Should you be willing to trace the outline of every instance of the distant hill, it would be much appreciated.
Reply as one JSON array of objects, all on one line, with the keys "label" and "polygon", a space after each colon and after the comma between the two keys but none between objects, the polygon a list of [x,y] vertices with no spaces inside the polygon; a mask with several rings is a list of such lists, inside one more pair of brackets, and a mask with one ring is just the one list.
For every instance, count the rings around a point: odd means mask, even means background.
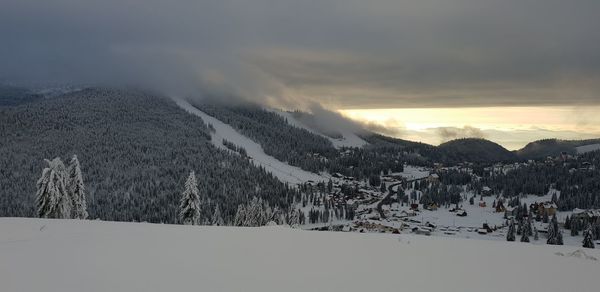
[{"label": "distant hill", "polygon": [[577,154],[577,147],[594,144],[600,144],[600,139],[578,140],[569,140],[547,139],[532,142],[528,144],[523,148],[515,152],[520,158],[527,159],[537,159],[552,156],[557,156],[564,152],[571,154]]},{"label": "distant hill", "polygon": [[446,160],[460,162],[460,161],[479,162],[513,161],[519,158],[515,154],[496,143],[484,139],[476,138],[464,138],[450,141],[439,145],[438,148],[446,158]]},{"label": "distant hill", "polygon": [[416,149],[418,148],[429,149],[435,148],[435,146],[423,143],[417,142],[386,136],[379,134],[373,133],[368,134],[364,134],[360,136],[371,145],[375,147],[380,147],[393,146],[405,148]]}]

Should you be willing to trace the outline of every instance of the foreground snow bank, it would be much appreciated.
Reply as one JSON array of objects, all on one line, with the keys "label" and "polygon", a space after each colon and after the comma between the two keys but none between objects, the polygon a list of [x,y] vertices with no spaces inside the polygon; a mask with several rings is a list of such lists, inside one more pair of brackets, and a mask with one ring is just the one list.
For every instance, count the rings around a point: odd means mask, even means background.
[{"label": "foreground snow bank", "polygon": [[[528,244],[399,235],[314,232],[278,227],[249,228],[207,227],[90,221],[0,218],[0,291],[273,291],[545,291],[596,291],[600,284],[600,262],[583,257],[559,256],[572,253],[577,248],[560,246],[533,246]],[[588,256],[600,258],[599,250],[584,250]]]}]

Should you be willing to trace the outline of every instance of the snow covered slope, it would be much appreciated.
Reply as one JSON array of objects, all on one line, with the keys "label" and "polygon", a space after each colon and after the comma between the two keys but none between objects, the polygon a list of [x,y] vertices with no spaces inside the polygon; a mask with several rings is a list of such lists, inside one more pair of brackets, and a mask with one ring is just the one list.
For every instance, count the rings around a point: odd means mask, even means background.
[{"label": "snow covered slope", "polygon": [[362,147],[368,143],[361,138],[353,132],[347,130],[341,129],[339,131],[343,138],[338,139],[334,138],[324,135],[305,125],[305,124],[293,117],[293,115],[286,111],[276,110],[275,112],[287,119],[288,123],[293,126],[307,130],[314,134],[319,135],[326,138],[331,141],[335,148],[348,147]]},{"label": "snow covered slope", "polygon": [[587,145],[576,147],[576,150],[577,154],[583,154],[589,152],[600,150],[600,144],[589,144],[591,145]]},{"label": "snow covered slope", "polygon": [[573,247],[557,246],[534,246],[528,244],[403,235],[314,232],[278,227],[246,228],[224,227],[208,227],[91,221],[0,218],[0,292],[23,291],[145,291],[442,291],[544,291],[597,291],[600,284],[600,262],[591,258],[600,258],[600,250],[581,249],[589,258]]},{"label": "snow covered slope", "polygon": [[216,146],[223,149],[227,149],[223,144],[223,138],[238,146],[243,147],[246,151],[248,156],[251,157],[254,163],[263,167],[283,182],[291,184],[299,184],[310,180],[315,181],[324,181],[328,179],[318,175],[301,169],[280,161],[273,157],[266,154],[261,145],[238,132],[230,126],[196,108],[186,101],[182,99],[174,98],[175,102],[182,108],[191,113],[200,117],[205,123],[212,124],[216,132],[212,134],[212,143]]}]

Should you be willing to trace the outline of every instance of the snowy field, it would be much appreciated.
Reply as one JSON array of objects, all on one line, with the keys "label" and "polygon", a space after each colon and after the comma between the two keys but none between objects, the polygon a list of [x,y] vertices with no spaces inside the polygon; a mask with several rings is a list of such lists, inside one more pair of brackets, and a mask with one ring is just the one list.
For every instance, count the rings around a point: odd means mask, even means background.
[{"label": "snowy field", "polygon": [[205,123],[212,124],[216,132],[211,134],[211,141],[217,147],[223,149],[228,150],[223,144],[223,139],[227,140],[240,147],[244,148],[249,156],[256,165],[262,166],[280,180],[288,183],[294,185],[306,182],[310,180],[317,182],[320,181],[325,181],[329,179],[311,172],[305,171],[298,167],[292,166],[273,157],[266,154],[261,145],[238,132],[230,126],[196,108],[184,100],[175,98],[177,105],[194,115],[199,116]]},{"label": "snowy field", "polygon": [[312,232],[279,227],[245,228],[223,227],[208,227],[91,221],[0,218],[0,290],[5,292],[22,291],[240,291],[511,291],[598,291],[600,270],[600,250],[579,249],[567,246],[535,246],[529,244],[405,235]]}]

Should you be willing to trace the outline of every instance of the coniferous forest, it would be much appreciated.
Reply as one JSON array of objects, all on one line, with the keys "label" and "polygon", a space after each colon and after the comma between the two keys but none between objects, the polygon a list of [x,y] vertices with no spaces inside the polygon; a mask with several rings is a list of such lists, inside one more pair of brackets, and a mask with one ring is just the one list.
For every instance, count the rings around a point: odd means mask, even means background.
[{"label": "coniferous forest", "polygon": [[187,174],[191,171],[196,171],[201,201],[202,220],[209,220],[218,203],[225,221],[232,221],[239,204],[245,203],[253,197],[260,197],[271,205],[286,209],[297,193],[263,170],[254,166],[246,159],[215,148],[210,142],[209,130],[202,120],[185,112],[169,99],[138,91],[92,88],[55,97],[8,107],[0,107],[0,212],[0,216],[35,216],[35,203],[36,183],[44,167],[44,160],[59,157],[65,160],[76,154],[79,158],[84,181],[87,189],[89,218],[120,221],[139,221],[176,223],[179,200]]}]

